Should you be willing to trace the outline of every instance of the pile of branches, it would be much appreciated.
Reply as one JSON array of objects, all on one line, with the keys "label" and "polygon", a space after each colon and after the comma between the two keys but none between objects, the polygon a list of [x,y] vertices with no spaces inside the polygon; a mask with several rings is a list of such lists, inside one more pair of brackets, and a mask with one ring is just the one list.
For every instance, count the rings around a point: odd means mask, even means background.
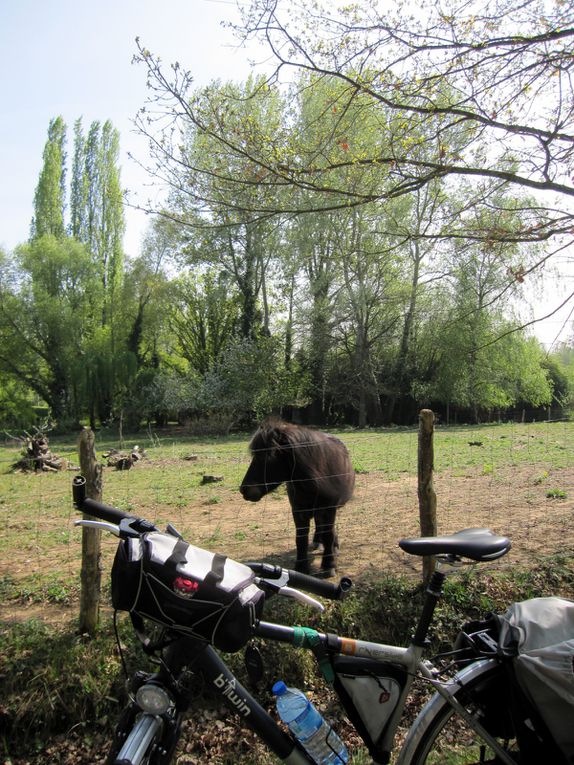
[{"label": "pile of branches", "polygon": [[129,452],[112,449],[102,455],[107,462],[107,466],[115,468],[117,470],[128,470],[138,461],[146,456],[146,452],[137,445]]},{"label": "pile of branches", "polygon": [[53,454],[50,449],[48,439],[45,430],[39,428],[35,428],[35,432],[31,434],[25,431],[22,436],[16,436],[8,435],[22,444],[21,458],[11,466],[11,471],[34,472],[57,472],[68,468],[68,462],[66,459]]}]

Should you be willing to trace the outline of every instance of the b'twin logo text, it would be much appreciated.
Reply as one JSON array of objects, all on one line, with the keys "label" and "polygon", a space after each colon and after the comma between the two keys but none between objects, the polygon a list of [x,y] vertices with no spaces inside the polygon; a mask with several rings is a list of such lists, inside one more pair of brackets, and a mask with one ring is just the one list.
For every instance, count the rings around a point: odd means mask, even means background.
[{"label": "b'twin logo text", "polygon": [[213,682],[218,689],[222,690],[222,695],[228,698],[231,703],[236,707],[237,711],[246,717],[251,713],[251,711],[245,700],[238,696],[235,692],[235,681],[228,681],[221,673]]}]

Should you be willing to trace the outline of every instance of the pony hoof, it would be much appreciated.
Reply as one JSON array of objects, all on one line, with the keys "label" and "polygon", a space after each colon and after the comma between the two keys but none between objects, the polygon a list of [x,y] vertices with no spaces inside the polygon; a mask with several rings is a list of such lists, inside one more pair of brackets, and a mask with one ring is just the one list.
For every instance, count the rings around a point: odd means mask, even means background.
[{"label": "pony hoof", "polygon": [[334,568],[331,568],[327,569],[321,569],[320,574],[321,578],[331,578],[336,576],[336,569]]},{"label": "pony hoof", "polygon": [[321,545],[321,543],[317,542],[313,542],[310,547],[311,551],[316,551],[320,549]]},{"label": "pony hoof", "polygon": [[308,563],[304,562],[296,562],[295,565],[295,571],[300,572],[298,573],[309,574],[310,572],[310,567]]}]

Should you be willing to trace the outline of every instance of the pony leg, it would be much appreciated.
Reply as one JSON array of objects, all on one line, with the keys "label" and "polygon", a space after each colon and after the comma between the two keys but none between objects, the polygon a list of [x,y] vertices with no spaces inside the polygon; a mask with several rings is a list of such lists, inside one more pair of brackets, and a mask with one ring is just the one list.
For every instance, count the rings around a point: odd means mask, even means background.
[{"label": "pony leg", "polygon": [[334,576],[336,572],[336,556],[338,549],[338,538],[335,529],[336,508],[317,511],[315,518],[316,523],[324,549],[322,558],[321,571],[322,576],[328,578]]},{"label": "pony leg", "polygon": [[315,551],[319,549],[319,548],[322,543],[322,538],[321,533],[319,528],[315,524],[315,529],[313,539],[311,546],[311,550]]},{"label": "pony leg", "polygon": [[304,573],[309,573],[310,569],[308,553],[308,549],[310,525],[312,515],[312,511],[298,510],[292,511],[296,529],[296,544],[297,556],[295,566],[295,570]]}]

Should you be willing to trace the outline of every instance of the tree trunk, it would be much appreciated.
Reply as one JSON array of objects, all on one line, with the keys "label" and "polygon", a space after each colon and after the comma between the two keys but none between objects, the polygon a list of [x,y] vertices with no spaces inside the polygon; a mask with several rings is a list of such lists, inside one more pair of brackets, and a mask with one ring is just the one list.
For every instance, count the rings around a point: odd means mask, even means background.
[{"label": "tree trunk", "polygon": [[[82,527],[82,554],[79,632],[94,635],[98,624],[101,586],[101,531],[97,529]],[[92,430],[85,428],[80,435],[79,444],[79,456],[81,471],[86,480],[86,496],[97,501],[102,501],[102,467],[97,461],[95,453],[95,438]],[[84,514],[85,519],[92,517]]]}]

